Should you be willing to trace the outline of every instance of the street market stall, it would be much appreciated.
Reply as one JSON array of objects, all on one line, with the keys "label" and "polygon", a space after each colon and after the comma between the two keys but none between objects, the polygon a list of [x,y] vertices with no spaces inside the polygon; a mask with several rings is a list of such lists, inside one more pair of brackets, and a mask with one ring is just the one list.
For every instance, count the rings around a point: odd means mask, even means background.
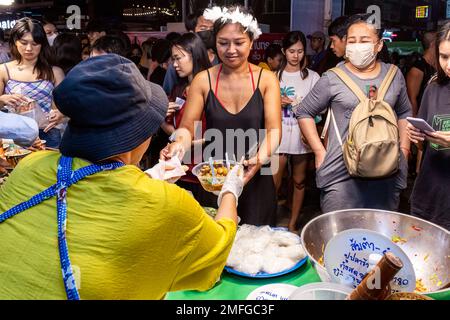
[{"label": "street market stall", "polygon": [[[352,239],[356,236],[355,232],[363,232],[362,237],[374,236],[378,239],[376,244],[381,248],[380,239],[384,240],[391,251],[402,257],[405,264],[405,272],[412,270],[414,279],[410,285],[402,287],[401,283],[395,289],[405,292],[415,292],[428,297],[438,300],[450,300],[450,290],[447,285],[450,275],[450,259],[449,248],[450,234],[447,230],[423,220],[403,214],[379,210],[360,209],[338,211],[317,217],[304,227],[302,234],[302,243],[309,259],[304,265],[292,271],[276,277],[264,278],[249,275],[239,276],[237,272],[228,270],[223,272],[220,281],[211,289],[205,292],[189,291],[171,292],[165,298],[169,300],[214,300],[218,299],[233,300],[255,299],[254,291],[260,287],[276,284],[292,285],[298,287],[312,283],[322,282],[326,286],[339,285],[343,283],[340,279],[349,269],[347,264],[354,262],[358,264],[364,259],[356,260],[364,252],[366,247],[359,247],[352,243],[355,253],[342,267],[344,271],[335,276],[324,267],[324,257],[328,243],[333,253],[341,250],[345,257],[345,251],[350,249],[337,241],[350,232]],[[272,293],[265,292],[268,300],[267,294],[273,294],[273,299],[281,298],[275,294],[275,285]],[[367,272],[368,268],[361,266],[362,278]],[[398,282],[400,277],[396,277],[392,284],[393,288]],[[367,246],[367,252],[376,251]],[[349,288],[356,288],[357,282],[353,287],[351,282]],[[336,261],[338,254],[332,254]],[[333,262],[325,256],[325,261]],[[352,229],[356,227],[365,229]]]}]

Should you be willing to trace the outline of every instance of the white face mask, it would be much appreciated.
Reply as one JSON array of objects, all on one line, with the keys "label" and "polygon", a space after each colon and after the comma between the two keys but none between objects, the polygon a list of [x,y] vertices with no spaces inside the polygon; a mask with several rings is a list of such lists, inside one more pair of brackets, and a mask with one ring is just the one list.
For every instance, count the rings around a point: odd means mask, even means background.
[{"label": "white face mask", "polygon": [[363,69],[371,64],[375,60],[377,55],[375,52],[375,44],[371,43],[353,43],[346,45],[346,56],[355,67],[359,69]]},{"label": "white face mask", "polygon": [[57,36],[57,34],[55,33],[50,36],[47,36],[48,41],[51,47],[52,45],[53,47],[53,43],[55,39]]}]

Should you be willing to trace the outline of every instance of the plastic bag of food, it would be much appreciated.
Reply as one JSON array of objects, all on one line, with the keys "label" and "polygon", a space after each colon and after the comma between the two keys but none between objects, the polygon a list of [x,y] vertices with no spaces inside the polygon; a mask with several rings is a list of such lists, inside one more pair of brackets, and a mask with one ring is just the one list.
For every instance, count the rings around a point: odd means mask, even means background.
[{"label": "plastic bag of food", "polygon": [[162,180],[172,183],[176,182],[179,178],[185,175],[188,168],[187,166],[183,166],[180,161],[178,157],[173,157],[167,161],[161,160],[153,167],[145,171],[146,174],[150,175],[153,179]]}]

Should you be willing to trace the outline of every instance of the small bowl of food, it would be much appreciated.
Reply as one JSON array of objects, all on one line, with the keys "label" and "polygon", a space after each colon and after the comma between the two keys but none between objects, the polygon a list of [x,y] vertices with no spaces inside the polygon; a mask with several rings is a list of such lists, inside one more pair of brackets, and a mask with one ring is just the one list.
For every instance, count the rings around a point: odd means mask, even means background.
[{"label": "small bowl of food", "polygon": [[17,166],[18,162],[31,153],[31,151],[23,148],[12,148],[14,149],[9,149],[9,150],[5,152],[6,161],[13,167]]},{"label": "small bowl of food", "polygon": [[[210,162],[203,162],[197,165],[192,169],[192,173],[196,176],[205,190],[214,194],[219,195],[223,185],[226,177],[228,173],[238,163],[235,161],[228,161],[229,166],[227,166],[226,160],[213,160],[210,165]],[[214,174],[212,169],[212,168],[214,169]]]}]

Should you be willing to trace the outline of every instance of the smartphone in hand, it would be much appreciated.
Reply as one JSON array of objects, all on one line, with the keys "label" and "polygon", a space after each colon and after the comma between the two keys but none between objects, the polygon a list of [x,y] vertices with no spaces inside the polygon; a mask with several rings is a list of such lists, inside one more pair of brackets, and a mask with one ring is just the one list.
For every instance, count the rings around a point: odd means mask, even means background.
[{"label": "smartphone in hand", "polygon": [[410,123],[416,128],[424,132],[427,131],[431,132],[435,132],[435,130],[423,119],[419,118],[407,117],[406,120]]}]

